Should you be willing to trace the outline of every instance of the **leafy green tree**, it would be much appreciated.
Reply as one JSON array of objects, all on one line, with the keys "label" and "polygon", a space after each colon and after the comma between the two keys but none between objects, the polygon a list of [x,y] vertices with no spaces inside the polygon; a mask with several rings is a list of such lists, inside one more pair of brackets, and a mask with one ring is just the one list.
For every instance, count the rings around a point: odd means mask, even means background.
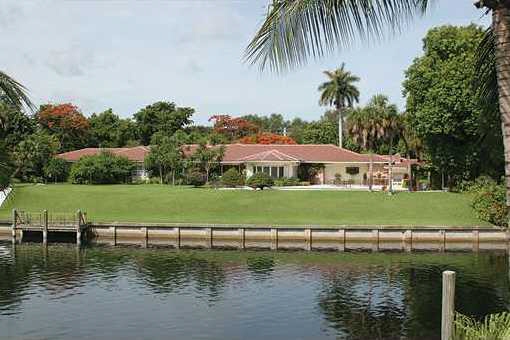
[{"label": "leafy green tree", "polygon": [[15,166],[15,170],[13,176],[21,178],[24,180],[30,180],[42,178],[44,175],[43,169],[47,162],[57,153],[60,148],[60,144],[57,137],[41,131],[35,133],[30,135],[16,146],[13,153],[13,161]]},{"label": "leafy green tree", "polygon": [[161,101],[147,106],[134,114],[134,118],[138,127],[140,139],[143,145],[147,145],[149,144],[154,133],[161,132],[169,136],[173,135],[178,130],[182,129],[192,123],[191,117],[195,111],[193,108],[183,107],[177,107],[175,103]]},{"label": "leafy green tree", "polygon": [[286,131],[289,126],[289,122],[284,119],[283,115],[274,113],[269,116],[261,116],[253,114],[249,115],[242,116],[241,118],[246,120],[256,125],[260,128],[260,132],[268,132],[282,135]]},{"label": "leafy green tree", "polygon": [[337,144],[338,138],[338,125],[334,122],[327,120],[319,120],[308,124],[303,128],[302,133],[302,142],[305,144]]},{"label": "leafy green tree", "polygon": [[4,141],[8,149],[11,150],[28,135],[34,133],[36,129],[36,123],[33,118],[14,106],[6,103],[0,100],[0,140]]},{"label": "leafy green tree", "polygon": [[70,167],[68,162],[63,159],[59,158],[53,157],[44,165],[43,170],[44,177],[48,180],[56,183],[58,182],[62,182],[66,181],[69,171]]},{"label": "leafy green tree", "polygon": [[98,114],[94,113],[89,117],[91,145],[101,147],[123,147],[130,141],[136,140],[136,124],[129,119],[122,119],[114,113],[111,108]]},{"label": "leafy green tree", "polygon": [[192,156],[192,160],[195,164],[199,164],[201,168],[205,173],[205,178],[207,184],[209,181],[211,172],[219,167],[220,163],[223,158],[225,151],[224,146],[213,146],[202,143],[197,148]]},{"label": "leafy green tree", "polygon": [[499,115],[485,115],[473,85],[477,76],[475,68],[475,54],[484,34],[482,29],[473,25],[465,27],[443,26],[430,30],[424,40],[424,55],[416,59],[406,72],[406,78],[404,82],[404,93],[407,97],[407,115],[408,125],[423,142],[430,162],[442,173],[446,173],[450,179],[450,186],[463,179],[473,179],[484,173],[499,178],[504,167],[502,138],[496,126],[500,125]]},{"label": "leafy green tree", "polygon": [[305,121],[300,118],[295,118],[289,123],[288,130],[288,134],[292,139],[296,141],[297,144],[301,144],[304,143],[304,131],[308,125],[308,122]]},{"label": "leafy green tree", "polygon": [[155,168],[159,172],[160,182],[162,185],[164,177],[167,173],[170,173],[172,181],[172,185],[175,185],[176,173],[184,167],[184,155],[181,147],[184,143],[183,136],[176,134],[170,137],[162,136],[159,138],[153,138],[153,144],[150,152],[145,159],[145,163],[148,168]]},{"label": "leafy green tree", "polygon": [[344,115],[345,108],[352,107],[354,103],[358,103],[360,94],[358,88],[353,84],[359,81],[359,78],[350,72],[345,70],[345,64],[343,63],[340,68],[333,71],[324,71],[324,74],[327,76],[328,80],[320,85],[318,89],[321,93],[319,104],[326,106],[334,106],[338,116],[338,143],[339,147],[343,147],[343,137]]}]

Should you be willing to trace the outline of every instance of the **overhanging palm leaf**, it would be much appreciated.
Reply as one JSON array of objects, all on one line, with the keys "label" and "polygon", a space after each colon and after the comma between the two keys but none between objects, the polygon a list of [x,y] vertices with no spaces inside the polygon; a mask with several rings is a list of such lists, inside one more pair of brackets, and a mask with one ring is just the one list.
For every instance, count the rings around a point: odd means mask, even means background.
[{"label": "overhanging palm leaf", "polygon": [[486,30],[483,38],[477,50],[475,65],[477,76],[475,81],[475,85],[480,102],[484,109],[489,113],[498,113],[498,106],[499,96],[497,78],[496,62],[495,37],[492,27]]},{"label": "overhanging palm leaf", "polygon": [[8,103],[20,109],[24,104],[31,109],[35,108],[26,93],[27,89],[21,84],[0,70],[0,95],[2,95]]},{"label": "overhanging palm leaf", "polygon": [[264,23],[246,49],[245,56],[247,60],[253,64],[258,63],[261,69],[268,67],[273,70],[279,71],[302,65],[311,57],[315,58],[330,53],[338,47],[344,47],[350,45],[355,38],[369,39],[382,37],[387,32],[393,33],[401,30],[409,20],[424,13],[433,0],[273,0]]}]

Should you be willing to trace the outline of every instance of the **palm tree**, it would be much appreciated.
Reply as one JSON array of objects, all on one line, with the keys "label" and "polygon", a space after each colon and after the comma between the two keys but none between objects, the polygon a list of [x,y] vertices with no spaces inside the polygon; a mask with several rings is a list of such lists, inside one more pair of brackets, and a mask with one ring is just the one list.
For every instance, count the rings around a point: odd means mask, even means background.
[{"label": "palm tree", "polygon": [[373,181],[373,154],[376,142],[383,136],[382,123],[381,117],[377,114],[372,105],[368,105],[367,107],[351,110],[347,120],[347,128],[349,133],[356,142],[361,145],[364,150],[369,153],[369,176],[368,180],[369,190],[372,191]]},{"label": "palm tree", "polygon": [[339,139],[339,147],[343,148],[343,133],[344,113],[345,107],[352,107],[354,103],[358,103],[360,94],[358,89],[353,83],[358,82],[359,78],[350,72],[345,70],[345,63],[342,63],[341,67],[333,71],[324,71],[324,74],[328,77],[328,81],[321,84],[318,89],[321,93],[320,102],[319,100],[320,105],[329,106],[334,105],[338,116],[338,121],[339,125],[338,129]]},{"label": "palm tree", "polygon": [[[16,108],[21,109],[24,103],[29,108],[33,110],[34,106],[26,94],[26,88],[21,84],[0,70],[0,101],[3,101]],[[7,152],[3,143],[0,147],[0,190],[3,190],[9,186],[10,182],[11,173],[8,161]],[[7,123],[7,116],[3,113],[0,117],[0,127],[4,128]]]},{"label": "palm tree", "polygon": [[[247,48],[245,57],[253,63],[259,63],[261,69],[268,67],[276,71],[280,71],[302,65],[310,58],[321,57],[332,52],[337,47],[346,47],[356,39],[378,38],[388,33],[394,33],[402,30],[411,19],[424,14],[435,0],[350,0],[273,0],[264,22]],[[510,207],[510,0],[475,0],[473,5],[492,14],[492,28],[495,65],[496,70],[499,105],[504,143],[506,181],[507,185],[507,207]],[[465,0],[467,6],[469,1]]]},{"label": "palm tree", "polygon": [[393,104],[389,104],[389,98],[384,95],[377,95],[372,98],[371,104],[374,108],[376,114],[380,123],[381,138],[389,142],[389,171],[388,175],[389,193],[393,193],[393,144],[396,138],[402,134],[404,127],[402,117],[398,112],[397,106]]},{"label": "palm tree", "polygon": [[21,84],[0,70],[0,96],[2,100],[15,107],[21,109],[24,104],[31,109],[34,107],[27,94],[27,89]]}]

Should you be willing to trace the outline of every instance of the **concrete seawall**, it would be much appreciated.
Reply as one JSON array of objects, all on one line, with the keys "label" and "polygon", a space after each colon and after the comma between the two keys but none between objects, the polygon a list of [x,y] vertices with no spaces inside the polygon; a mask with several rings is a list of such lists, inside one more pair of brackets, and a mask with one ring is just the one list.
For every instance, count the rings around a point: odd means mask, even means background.
[{"label": "concrete seawall", "polygon": [[[476,251],[498,249],[507,250],[509,246],[510,234],[506,229],[494,227],[462,227],[440,226],[407,227],[401,226],[277,226],[198,224],[111,223],[89,223],[88,238],[91,242],[115,244],[138,244],[142,246],[157,245],[172,246],[176,248],[228,248],[245,249],[249,248],[282,249],[298,249],[311,250],[328,249],[340,251],[351,250],[385,250],[406,251],[433,250],[437,251],[468,250]],[[11,227],[5,220],[0,226],[0,239],[8,239],[11,234]]]}]

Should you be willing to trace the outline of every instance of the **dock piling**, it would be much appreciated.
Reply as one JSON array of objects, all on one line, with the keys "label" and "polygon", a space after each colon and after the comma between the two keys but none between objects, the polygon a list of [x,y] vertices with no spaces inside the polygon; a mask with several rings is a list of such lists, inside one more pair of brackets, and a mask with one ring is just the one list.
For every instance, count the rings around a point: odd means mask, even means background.
[{"label": "dock piling", "polygon": [[43,221],[42,240],[44,245],[48,244],[47,243],[48,235],[48,212],[49,211],[45,210],[43,212]]},{"label": "dock piling", "polygon": [[244,250],[245,248],[245,228],[240,228],[238,229],[240,236],[240,249]]},{"label": "dock piling", "polygon": [[338,229],[339,236],[339,240],[338,251],[344,252],[345,250],[346,238],[346,234],[345,229],[340,229],[339,231]]},{"label": "dock piling", "polygon": [[274,228],[271,228],[270,232],[271,234],[271,247],[270,245],[271,250],[277,250],[278,248],[278,229]]},{"label": "dock piling", "polygon": [[16,235],[17,217],[17,213],[16,209],[13,209],[12,212],[12,231],[11,233],[12,237],[12,241],[14,245],[16,241]]},{"label": "dock piling", "polygon": [[312,230],[309,228],[308,228],[304,230],[305,236],[305,249],[309,251],[313,250],[312,249]]},{"label": "dock piling", "polygon": [[455,291],[455,281],[456,273],[452,271],[443,271],[442,298],[442,312],[441,335],[441,340],[450,340],[452,336],[453,328],[454,317],[455,307],[454,301]]}]

